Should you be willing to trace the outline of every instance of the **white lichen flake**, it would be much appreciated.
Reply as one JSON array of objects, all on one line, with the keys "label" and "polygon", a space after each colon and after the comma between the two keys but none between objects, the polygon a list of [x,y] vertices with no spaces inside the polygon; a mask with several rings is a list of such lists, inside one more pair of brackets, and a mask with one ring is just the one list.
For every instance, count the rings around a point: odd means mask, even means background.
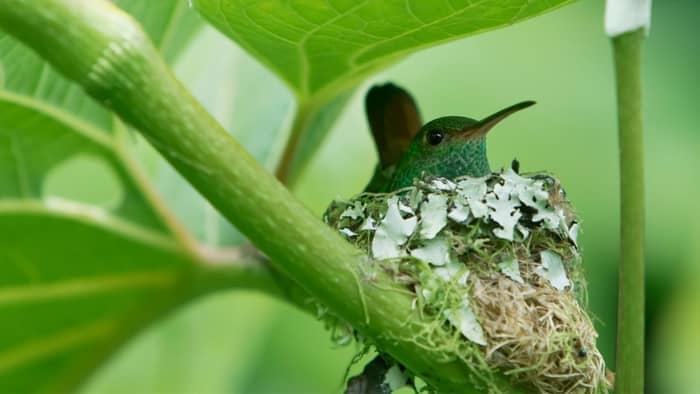
[{"label": "white lichen flake", "polygon": [[502,185],[498,184],[494,187],[494,191],[486,196],[487,205],[489,206],[489,217],[499,224],[501,228],[494,229],[494,234],[501,238],[512,241],[513,239],[515,226],[517,225],[522,215],[517,207],[521,205],[516,196],[515,190],[510,184],[506,183],[506,185]]},{"label": "white lichen flake", "polygon": [[455,326],[466,338],[475,343],[484,346],[488,344],[482,327],[478,321],[468,301],[464,301],[460,307],[454,311],[450,309],[445,311],[447,317],[451,324]]},{"label": "white lichen flake", "polygon": [[470,272],[470,271],[465,268],[464,264],[458,262],[450,261],[446,265],[435,268],[434,272],[438,277],[444,281],[448,282],[452,281],[456,279],[456,283],[463,287],[466,287],[467,282]]},{"label": "white lichen flake", "polygon": [[[518,178],[510,177],[507,181],[511,183],[520,201],[525,205],[538,210],[546,206],[549,198],[549,193],[544,189],[544,185],[541,181],[529,180],[518,176]],[[516,183],[517,179],[525,179],[522,181]]]},{"label": "white lichen flake", "polygon": [[497,265],[502,273],[512,280],[523,285],[524,281],[520,274],[519,262],[516,258],[512,258],[503,261]]},{"label": "white lichen flake", "polygon": [[398,243],[388,235],[384,229],[378,228],[375,234],[372,243],[372,256],[376,259],[387,259],[399,257],[405,255],[404,251],[400,248]]},{"label": "white lichen flake", "polygon": [[449,247],[446,239],[442,238],[435,238],[426,241],[422,247],[410,251],[410,255],[436,266],[443,266],[450,261],[449,252]]},{"label": "white lichen flake", "polygon": [[519,223],[516,227],[522,236],[522,239],[527,239],[530,234],[530,230],[526,227],[520,224]]},{"label": "white lichen flake", "polygon": [[399,201],[396,195],[387,201],[388,208],[385,216],[377,228],[372,243],[372,254],[375,259],[383,259],[404,256],[405,252],[401,247],[412,234],[415,230],[417,225],[417,219],[414,215],[404,219],[399,210]]},{"label": "white lichen flake", "polygon": [[494,211],[501,211],[509,213],[514,211],[516,208],[520,206],[520,202],[517,196],[516,190],[512,184],[506,183],[504,185],[496,184],[492,192],[489,192],[486,198],[487,205]]},{"label": "white lichen flake", "polygon": [[439,194],[432,194],[428,196],[428,200],[420,205],[421,217],[420,236],[425,239],[432,239],[444,228],[447,223],[447,197]]},{"label": "white lichen flake", "polygon": [[424,196],[423,192],[419,190],[415,190],[414,192],[409,195],[409,205],[414,209],[418,209],[424,198]]},{"label": "white lichen flake", "polygon": [[339,232],[346,236],[350,238],[357,236],[357,233],[354,232],[348,228],[343,228],[339,230]]},{"label": "white lichen flake", "polygon": [[579,224],[575,222],[569,227],[569,228],[568,232],[569,238],[578,249],[578,243],[577,239],[578,239],[579,228]]},{"label": "white lichen flake", "polygon": [[445,191],[451,191],[455,189],[456,188],[456,184],[449,180],[444,178],[434,178],[430,184],[438,190]]},{"label": "white lichen flake", "polygon": [[535,269],[535,273],[549,281],[551,285],[560,291],[561,291],[572,284],[569,280],[561,258],[558,254],[547,250],[540,252],[541,261],[541,265]]},{"label": "white lichen flake", "polygon": [[409,206],[404,204],[402,201],[398,200],[398,206],[400,211],[409,215],[415,215],[415,211]]},{"label": "white lichen flake", "polygon": [[365,205],[360,201],[355,201],[352,205],[347,208],[342,214],[341,212],[340,218],[348,217],[352,219],[358,219],[364,217],[364,213]]},{"label": "white lichen flake", "polygon": [[457,183],[458,187],[458,194],[464,198],[470,207],[472,213],[475,218],[485,218],[488,214],[488,207],[483,201],[486,195],[487,189],[485,178],[471,178],[462,180]]},{"label": "white lichen flake", "polygon": [[469,212],[470,212],[468,203],[464,203],[455,198],[454,205],[450,210],[447,216],[450,219],[458,223],[462,223],[466,222],[469,218]]},{"label": "white lichen flake", "polygon": [[510,169],[503,173],[502,177],[505,181],[505,187],[509,189],[513,197],[517,197],[522,204],[536,210],[536,214],[531,218],[535,222],[542,222],[550,229],[555,230],[561,227],[565,220],[561,209],[556,209],[549,204],[550,194],[545,188],[544,184],[541,180],[537,180],[520,176]]},{"label": "white lichen flake", "polygon": [[363,231],[371,231],[376,230],[377,227],[376,222],[371,216],[368,216],[358,230]]},{"label": "white lichen flake", "polygon": [[555,209],[547,205],[542,204],[538,207],[538,211],[533,217],[533,222],[538,222],[542,221],[548,229],[555,230],[561,227],[561,225],[565,219],[563,216],[563,211]]}]

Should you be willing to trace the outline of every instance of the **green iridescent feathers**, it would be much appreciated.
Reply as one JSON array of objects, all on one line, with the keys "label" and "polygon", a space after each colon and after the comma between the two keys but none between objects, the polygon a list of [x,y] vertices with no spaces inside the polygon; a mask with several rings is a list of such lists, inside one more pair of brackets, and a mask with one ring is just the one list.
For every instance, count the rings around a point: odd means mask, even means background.
[{"label": "green iridescent feathers", "polygon": [[371,192],[387,192],[410,186],[414,180],[424,175],[430,175],[453,179],[459,176],[481,177],[491,173],[486,152],[485,136],[491,128],[511,114],[535,104],[531,101],[521,102],[497,112],[479,121],[471,118],[456,116],[441,117],[426,124],[418,130],[421,120],[415,102],[407,92],[391,83],[381,86],[375,86],[367,93],[366,106],[368,119],[379,155],[379,164],[372,179],[364,191]]}]

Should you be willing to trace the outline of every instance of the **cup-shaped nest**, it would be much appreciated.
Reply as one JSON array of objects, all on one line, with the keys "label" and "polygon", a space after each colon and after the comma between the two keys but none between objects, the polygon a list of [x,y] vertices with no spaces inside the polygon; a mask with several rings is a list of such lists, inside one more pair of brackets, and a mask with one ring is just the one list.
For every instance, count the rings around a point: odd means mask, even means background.
[{"label": "cup-shaped nest", "polygon": [[522,384],[543,392],[606,392],[609,388],[604,361],[596,346],[597,333],[585,310],[585,287],[577,238],[579,226],[575,213],[557,179],[547,174],[520,175],[509,170],[481,178],[464,177],[452,180],[427,176],[410,187],[386,194],[363,193],[348,201],[334,201],[324,216],[325,221],[372,258],[369,269],[381,269],[414,294],[416,313],[427,328],[414,338],[416,345],[445,350],[446,357],[460,357],[469,365],[476,384],[495,390],[494,374],[504,375],[517,384]]}]

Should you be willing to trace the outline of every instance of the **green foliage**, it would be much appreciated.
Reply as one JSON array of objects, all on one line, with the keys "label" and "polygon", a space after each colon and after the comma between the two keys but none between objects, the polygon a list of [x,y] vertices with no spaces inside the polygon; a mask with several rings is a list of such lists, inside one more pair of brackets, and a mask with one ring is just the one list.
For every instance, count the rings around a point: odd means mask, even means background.
[{"label": "green foliage", "polygon": [[518,22],[570,2],[570,0],[538,1],[516,0],[492,0],[475,2],[467,0],[451,0],[424,2],[405,0],[379,1],[351,1],[345,0],[293,2],[259,2],[244,0],[194,0],[194,7],[217,27],[272,70],[290,86],[297,96],[300,120],[298,127],[293,128],[290,146],[283,160],[281,177],[285,178],[300,171],[318,147],[329,127],[319,126],[309,111],[323,113],[317,116],[332,122],[346,101],[336,97],[344,97],[355,84],[369,74],[387,66],[420,49]]},{"label": "green foliage", "polygon": [[9,392],[49,392],[64,391],[76,385],[110,353],[137,329],[190,296],[193,262],[185,257],[170,238],[119,219],[75,207],[22,200],[17,202],[3,201],[0,205],[0,230],[4,236],[0,239],[0,257],[2,261],[2,281],[0,289],[0,312],[4,318],[0,342],[0,387]]},{"label": "green foliage", "polygon": [[[0,388],[10,392],[63,391],[77,384],[137,329],[194,294],[196,260],[175,233],[169,219],[127,150],[125,135],[116,117],[87,96],[80,87],[66,80],[35,54],[4,33],[0,37],[0,56],[5,82],[0,94],[0,263],[0,315],[4,316],[0,340]],[[133,12],[168,58],[173,59],[199,27],[198,19],[178,1],[155,2],[153,7],[139,1],[123,1],[118,4]],[[103,191],[111,196],[117,190],[117,199],[110,210],[97,204],[94,197]],[[87,193],[77,188],[83,176],[94,177]],[[70,164],[87,160],[96,164],[93,171],[84,172],[85,166]],[[64,165],[77,171],[70,176],[58,174]]]},{"label": "green foliage", "polygon": [[290,2],[259,2],[240,0],[194,0],[195,7],[219,28],[273,70],[292,87],[300,97],[313,97],[328,89],[330,96],[356,80],[421,48],[461,38],[470,34],[508,25],[533,16],[565,3],[566,0],[549,1],[493,0],[476,2],[465,0],[458,1],[420,2],[405,0],[381,1],[339,1],[294,3]]},{"label": "green foliage", "polygon": [[[193,278],[201,269],[202,258],[192,252],[190,236],[176,223],[133,158],[128,132],[112,113],[92,101],[79,87],[66,80],[31,51],[5,35],[0,35],[0,74],[4,89],[0,95],[0,235],[0,313],[8,318],[0,344],[0,386],[17,392],[68,389],[82,380],[96,365],[137,329],[201,290]],[[360,79],[418,49],[523,19],[565,2],[482,2],[475,6],[454,5],[458,12],[433,7],[429,10],[406,9],[404,2],[359,4],[348,16],[349,25],[343,25],[344,19],[328,17],[329,9],[314,10],[311,3],[292,18],[293,30],[267,33],[269,18],[260,27],[237,19],[225,28],[218,22],[239,16],[217,13],[211,2],[197,1],[204,14],[284,79],[294,89],[301,114],[293,131],[304,135],[294,147],[292,173],[309,159],[350,97],[354,87]],[[197,17],[180,1],[145,2],[133,0],[115,2],[137,18],[169,61],[174,61],[198,28]],[[77,159],[98,163],[82,176],[94,176],[94,189],[104,188],[110,196],[117,187],[119,198],[104,205],[89,193],[73,192],[70,177],[58,176],[61,168]],[[274,33],[297,37],[299,28],[309,34],[308,38],[291,46],[282,41],[274,42]],[[372,30],[365,34],[352,26],[366,16]],[[235,10],[233,2],[223,2],[222,11]],[[328,31],[308,25],[327,23]],[[301,73],[301,63],[307,61],[306,71]],[[259,17],[280,15],[269,11]],[[377,17],[383,13],[392,15],[391,19]],[[269,152],[257,157],[263,161]],[[236,33],[231,26],[243,28]]]}]

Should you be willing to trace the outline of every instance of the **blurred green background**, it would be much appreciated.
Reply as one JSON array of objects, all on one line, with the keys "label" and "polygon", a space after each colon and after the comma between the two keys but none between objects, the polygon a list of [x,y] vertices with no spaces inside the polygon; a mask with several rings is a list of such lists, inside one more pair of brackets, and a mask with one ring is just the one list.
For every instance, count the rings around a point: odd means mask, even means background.
[{"label": "blurred green background", "polygon": [[[492,168],[505,167],[517,156],[523,171],[549,170],[560,177],[583,222],[582,242],[589,285],[589,302],[600,333],[599,344],[610,367],[614,368],[619,199],[614,86],[610,43],[602,31],[603,1],[585,0],[520,24],[420,52],[383,72],[361,87],[296,186],[295,193],[319,216],[332,198],[352,195],[363,189],[376,160],[363,112],[362,99],[369,84],[393,81],[413,92],[425,119],[446,115],[481,117],[521,100],[534,98],[539,104],[501,124],[488,138]],[[694,31],[700,4],[694,0],[673,0],[654,3],[652,29],[644,53],[644,86],[647,210],[647,277],[648,387],[650,392],[700,392],[700,275],[700,216],[696,202],[700,193],[700,110],[700,40]],[[357,348],[335,348],[321,323],[294,308],[258,294],[231,292],[200,299],[148,329],[125,347],[82,388],[84,393],[161,392],[240,393],[329,393],[342,391],[342,376]],[[293,100],[285,86],[213,29],[204,29],[177,62],[176,72],[207,106],[268,168],[274,168],[290,119]],[[240,235],[225,225],[210,225],[220,220],[191,189],[183,189],[183,181],[142,143],[142,158],[157,185],[180,216],[203,241],[218,245],[240,242]]]}]

